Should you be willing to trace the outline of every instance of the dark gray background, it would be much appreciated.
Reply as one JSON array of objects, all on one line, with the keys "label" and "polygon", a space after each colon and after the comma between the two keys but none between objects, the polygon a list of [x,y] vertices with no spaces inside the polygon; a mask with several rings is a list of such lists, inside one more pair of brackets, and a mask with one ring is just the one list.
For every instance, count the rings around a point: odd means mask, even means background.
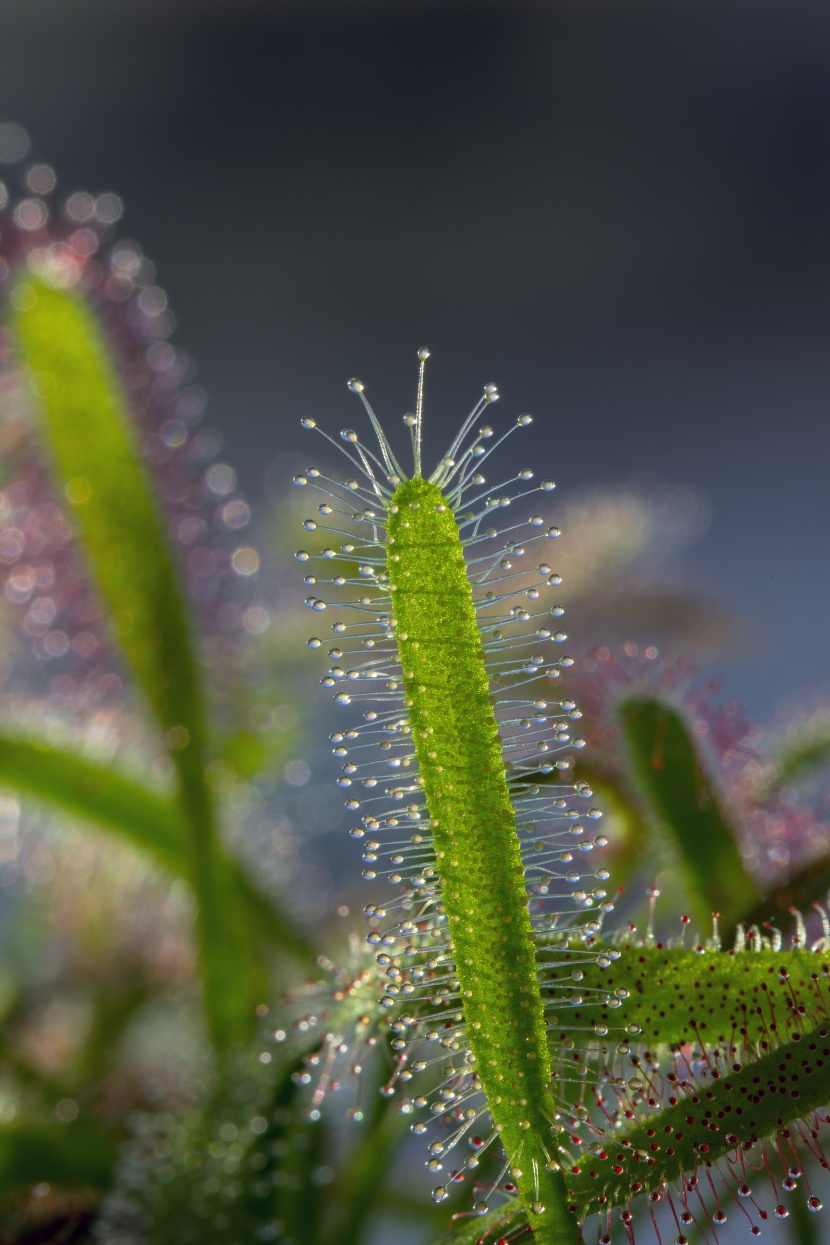
[{"label": "dark gray background", "polygon": [[750,623],[745,654],[724,666],[726,688],[765,717],[784,691],[830,679],[827,555],[830,375],[830,8],[826,1],[574,0],[570,3],[272,2],[245,0],[4,0],[0,13],[0,117],[24,124],[65,188],[115,189],[128,205],[122,232],[137,238],[156,261],[180,321],[176,339],[195,355],[231,460],[254,502],[263,494],[266,465],[280,454],[310,449],[298,417],[311,413],[334,431],[359,419],[344,378],[361,375],[381,412],[394,421],[412,405],[417,346],[434,350],[429,402],[434,452],[485,381],[497,379],[505,398],[493,416],[532,410],[539,419],[522,450],[567,487],[649,472],[700,487],[712,501],[713,522],[684,565],[692,582],[722,597]]}]

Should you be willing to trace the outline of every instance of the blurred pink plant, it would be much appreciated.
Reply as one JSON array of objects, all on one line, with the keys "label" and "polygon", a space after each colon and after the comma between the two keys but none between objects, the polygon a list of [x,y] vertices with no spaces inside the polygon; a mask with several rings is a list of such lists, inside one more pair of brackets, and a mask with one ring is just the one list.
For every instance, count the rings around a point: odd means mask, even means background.
[{"label": "blurred pink plant", "polygon": [[[260,562],[257,554],[240,536],[250,519],[250,509],[238,492],[233,468],[215,460],[221,444],[218,434],[200,426],[205,404],[190,358],[168,340],[176,325],[165,291],[157,284],[155,269],[135,242],[112,239],[123,206],[116,195],[75,192],[58,201],[54,171],[42,162],[22,166],[18,198],[0,182],[0,285],[9,286],[28,271],[55,284],[84,291],[99,318],[111,347],[135,424],[137,440],[155,486],[183,572],[203,643],[226,654],[228,640],[246,630],[262,630],[262,608],[251,604],[250,585]],[[8,336],[0,330],[0,452],[5,469],[0,479],[0,587],[20,622],[36,660],[47,665],[48,691],[62,699],[82,693],[84,701],[111,701],[122,687],[96,597],[88,581],[61,498],[52,481]],[[223,663],[211,661],[215,672]]]},{"label": "blurred pink plant", "polygon": [[776,744],[776,732],[765,732],[749,721],[741,704],[733,699],[718,701],[719,683],[701,678],[687,660],[628,642],[617,653],[600,646],[578,660],[567,674],[567,689],[584,713],[592,772],[633,792],[618,716],[619,706],[630,697],[654,698],[675,709],[686,722],[706,768],[714,780],[729,819],[734,826],[745,864],[767,890],[828,848],[827,802],[794,785],[779,786],[763,781],[771,766],[769,757]]}]

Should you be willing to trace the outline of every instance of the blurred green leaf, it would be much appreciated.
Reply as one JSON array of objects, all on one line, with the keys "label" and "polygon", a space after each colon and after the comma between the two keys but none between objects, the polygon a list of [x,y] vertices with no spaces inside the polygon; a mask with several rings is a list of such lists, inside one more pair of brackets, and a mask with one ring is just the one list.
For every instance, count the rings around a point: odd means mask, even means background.
[{"label": "blurred green leaf", "polygon": [[0,1127],[0,1193],[44,1182],[65,1187],[105,1189],[110,1185],[114,1172],[116,1149],[115,1142],[98,1123],[82,1117],[71,1123],[60,1125],[14,1124]]},{"label": "blurred green leaf", "polygon": [[[118,834],[146,852],[174,874],[187,877],[189,871],[185,840],[186,830],[178,803],[154,792],[113,769],[89,761],[77,755],[33,740],[0,735],[0,784],[24,792]],[[314,952],[289,920],[252,884],[238,864],[220,850],[218,857],[222,870],[237,893],[245,920],[281,949],[306,961]]]},{"label": "blurred green leaf", "polygon": [[301,1058],[292,1071],[278,1087],[272,1101],[273,1107],[267,1114],[272,1124],[261,1139],[257,1153],[269,1156],[269,1164],[262,1169],[271,1173],[273,1186],[271,1214],[263,1214],[264,1206],[260,1207],[258,1219],[267,1221],[273,1217],[283,1224],[285,1237],[299,1245],[318,1245],[322,1238],[322,1223],[326,1204],[314,1179],[321,1166],[326,1150],[332,1143],[330,1128],[323,1121],[310,1122],[304,1113],[308,1103],[297,1091],[292,1075],[305,1069]]},{"label": "blurred green leaf", "polygon": [[786,928],[792,925],[795,919],[793,909],[806,914],[814,903],[826,904],[830,890],[830,854],[809,862],[759,900],[740,913],[738,918],[747,929],[754,924],[763,927],[766,923],[773,922],[778,926]]},{"label": "blurred green leaf", "polygon": [[[389,1179],[391,1166],[398,1154],[399,1144],[410,1133],[406,1120],[390,1099],[382,1097],[375,1088],[374,1105],[369,1119],[365,1121],[353,1139],[354,1145],[337,1181],[341,1213],[333,1232],[327,1234],[339,1245],[359,1245],[366,1240],[368,1222],[392,1187]],[[425,1197],[416,1209],[412,1207],[407,1216],[410,1225],[417,1217],[424,1221],[433,1218],[434,1204]]]},{"label": "blurred green leaf", "polygon": [[[649,853],[648,837],[643,833],[643,812],[636,796],[629,786],[615,775],[601,771],[580,755],[575,767],[574,779],[588,782],[595,796],[600,800],[605,814],[614,817],[614,827],[617,832],[613,840],[613,869],[615,882],[624,884],[637,866]],[[555,785],[563,781],[560,772],[532,771],[526,775],[526,781],[541,785]]]},{"label": "blurred green leaf", "polygon": [[713,783],[705,769],[686,726],[678,712],[655,700],[634,698],[623,703],[619,710],[621,725],[640,786],[651,809],[674,834],[698,919],[705,928],[714,910],[722,916],[722,928],[733,925],[758,897],[758,890],[743,865],[733,830],[720,806]]},{"label": "blurred green leaf", "polygon": [[762,799],[773,791],[802,778],[830,762],[830,732],[823,722],[822,728],[805,737],[785,741],[784,745],[766,759],[772,762],[769,778],[758,793]]},{"label": "blurred green leaf", "polygon": [[[328,1207],[321,1190],[333,1173],[320,1168],[322,1157],[335,1147],[331,1127],[327,1121],[312,1121],[307,1116],[308,1094],[301,1077],[307,1067],[302,1050],[311,1035],[305,1035],[302,1044],[271,1044],[268,1064],[260,1062],[261,1041],[253,1048],[236,1048],[225,1063],[204,1107],[184,1117],[156,1117],[149,1130],[139,1129],[128,1162],[121,1165],[116,1180],[115,1199],[140,1208],[144,1240],[149,1245],[221,1245],[269,1239],[273,1224],[281,1224],[280,1238],[298,1245],[322,1245],[322,1220]],[[165,1152],[165,1165],[158,1164],[158,1151]]]},{"label": "blurred green leaf", "polygon": [[648,844],[643,832],[643,814],[633,793],[626,784],[610,774],[602,772],[594,767],[580,755],[574,774],[575,779],[587,781],[601,804],[605,815],[613,818],[615,832],[612,843],[614,880],[618,884],[625,884],[629,876],[648,853]]},{"label": "blurred green leaf", "polygon": [[125,396],[101,332],[91,312],[77,296],[29,280],[17,288],[12,323],[31,380],[63,496],[89,556],[90,568],[108,608],[121,648],[164,729],[185,728],[190,738],[190,750],[199,754],[206,740],[201,692],[182,597],[150,483],[143,467]]},{"label": "blurred green leaf", "polygon": [[142,466],[126,400],[102,334],[89,308],[73,293],[59,291],[37,280],[20,283],[13,294],[12,327],[35,394],[55,471],[89,560],[91,573],[107,606],[122,651],[153,708],[178,772],[181,799],[188,830],[189,876],[198,901],[198,931],[208,1024],[215,1046],[224,1050],[250,1030],[253,981],[245,949],[235,930],[233,897],[223,884],[218,859],[212,798],[204,779],[207,735],[201,689],[178,581],[152,490]]},{"label": "blurred green leaf", "polygon": [[[820,1216],[811,1212],[807,1204],[807,1198],[793,1198],[790,1204],[794,1220],[791,1232],[791,1239],[799,1245],[822,1245],[824,1235],[821,1229]],[[820,1174],[815,1170],[811,1173],[808,1168],[807,1175],[816,1177]]]},{"label": "blurred green leaf", "polygon": [[117,832],[150,854],[174,872],[181,873],[183,868],[182,826],[177,804],[112,769],[89,761],[82,757],[33,740],[0,735],[0,784],[37,797],[65,811]]},{"label": "blurred green leaf", "polygon": [[250,778],[261,772],[268,760],[271,751],[263,739],[252,731],[244,728],[233,733],[224,740],[220,751],[221,757],[240,778]]}]

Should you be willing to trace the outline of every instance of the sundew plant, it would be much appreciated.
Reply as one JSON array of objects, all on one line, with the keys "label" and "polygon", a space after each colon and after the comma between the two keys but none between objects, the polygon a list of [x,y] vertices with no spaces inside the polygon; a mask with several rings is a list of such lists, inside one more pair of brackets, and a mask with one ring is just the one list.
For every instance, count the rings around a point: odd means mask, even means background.
[{"label": "sundew plant", "polygon": [[[242,531],[251,516],[228,465],[214,462],[164,295],[141,248],[113,237],[119,201],[80,193],[56,201],[54,171],[38,163],[22,167],[20,196],[0,185],[0,283],[5,297],[0,357],[0,559],[6,611],[0,725],[0,884],[10,901],[0,979],[0,1242],[94,1241],[110,1245],[382,1245],[398,1239],[479,1244],[721,1240],[736,1227],[817,1242],[830,1092],[830,940],[826,778],[830,739],[826,710],[761,736],[681,663],[648,646],[588,652],[564,635],[552,480],[527,470],[502,480],[500,444],[532,418],[493,419],[498,390],[489,383],[434,468],[422,461],[425,349],[404,462],[354,379],[365,433],[322,434],[350,460],[347,472],[311,466],[294,481],[316,506],[299,559],[317,629],[309,663],[327,650],[330,737],[371,900],[360,937],[299,929],[285,896],[301,879],[266,885],[267,859],[245,850],[247,829],[280,854],[267,801],[281,785],[265,701],[282,693],[262,662],[296,662],[294,628],[255,583],[259,557]],[[271,624],[271,638],[251,675],[244,646]]]},{"label": "sundew plant", "polygon": [[[434,1096],[442,1112],[451,1107],[456,1127],[430,1142],[434,1170],[440,1172],[462,1140],[486,1127],[474,1164],[492,1143],[505,1151],[503,1176],[512,1175],[542,1241],[574,1235],[557,1145],[548,1030],[553,1009],[569,1005],[570,986],[556,985],[556,970],[610,958],[584,949],[600,929],[607,873],[579,850],[598,845],[585,834],[599,810],[586,806],[591,788],[543,781],[570,768],[564,752],[584,741],[571,739],[575,704],[538,695],[540,678],[552,679],[570,658],[550,659],[544,650],[566,638],[553,621],[557,615],[520,563],[526,547],[542,556],[558,531],[537,515],[501,530],[489,526],[494,512],[539,492],[522,471],[512,497],[487,489],[481,469],[500,442],[487,449],[494,430],[476,424],[498,394],[490,384],[431,477],[421,475],[423,373],[428,352],[422,349],[417,411],[411,418],[414,468],[410,478],[399,465],[368,403],[366,409],[378,435],[379,457],[348,430],[341,434],[363,479],[346,485],[363,508],[345,510],[336,492],[320,509],[356,523],[354,540],[320,555],[325,561],[359,563],[356,576],[330,578],[371,592],[350,603],[362,616],[357,624],[335,622],[334,665],[325,683],[345,682],[335,698],[340,704],[366,704],[359,726],[333,735],[337,753],[356,757],[345,764],[342,785],[361,791],[365,813],[354,833],[366,841],[367,876],[386,875],[401,894],[369,909],[378,964],[389,980],[380,1004],[396,1014],[392,1026],[402,1069],[414,1044],[437,1039],[444,1076]],[[539,560],[533,578],[545,587],[557,581],[548,563]],[[489,1200],[482,1190],[474,1209],[485,1214]],[[449,1196],[443,1181],[432,1192],[437,1201]],[[574,854],[587,863],[573,870]],[[363,384],[349,382],[364,399]],[[418,1058],[415,1069],[435,1062]]]},{"label": "sundew plant", "polygon": [[[827,929],[808,949],[804,932],[784,951],[780,935],[736,925],[733,948],[722,949],[715,912],[713,934],[692,947],[657,943],[650,923],[644,939],[614,932],[607,883],[590,784],[573,776],[580,709],[560,688],[573,659],[550,649],[565,640],[552,590],[560,580],[544,557],[558,532],[533,506],[554,483],[534,484],[531,470],[491,486],[481,470],[505,439],[480,419],[499,395],[490,384],[431,475],[422,473],[423,348],[416,411],[404,417],[412,433],[412,474],[403,470],[358,380],[352,380],[378,440],[374,449],[349,428],[340,434],[357,476],[338,485],[312,469],[294,479],[327,495],[307,529],[323,527],[337,539],[317,555],[307,606],[321,612],[330,604],[316,593],[346,587],[351,598],[336,601],[350,621],[335,620],[326,686],[337,686],[337,704],[361,709],[347,728],[332,733],[350,809],[363,814],[351,834],[364,844],[365,876],[393,888],[366,909],[397,1065],[385,1092],[403,1089],[402,1110],[428,1115],[411,1126],[427,1137],[434,1200],[444,1202],[456,1181],[471,1190],[466,1214],[486,1221],[459,1235],[480,1242],[511,1240],[528,1232],[547,1245],[579,1240],[590,1219],[604,1242],[619,1219],[630,1237],[638,1194],[653,1206],[665,1202],[679,1244],[724,1223],[733,1200],[755,1235],[770,1213],[752,1195],[750,1172],[769,1171],[778,1219],[790,1213],[778,1194],[770,1155],[782,1162],[782,1188],[799,1189],[810,1211],[822,1208],[804,1176],[803,1154],[827,1166],[818,1138],[830,1092]],[[624,708],[634,743],[648,744],[646,771],[658,776],[657,798],[669,803],[662,772],[689,766],[688,743],[675,715],[633,697]],[[753,897],[737,857],[725,885]],[[697,810],[714,802],[699,774],[693,774]],[[496,1160],[478,1175],[489,1151]]]}]

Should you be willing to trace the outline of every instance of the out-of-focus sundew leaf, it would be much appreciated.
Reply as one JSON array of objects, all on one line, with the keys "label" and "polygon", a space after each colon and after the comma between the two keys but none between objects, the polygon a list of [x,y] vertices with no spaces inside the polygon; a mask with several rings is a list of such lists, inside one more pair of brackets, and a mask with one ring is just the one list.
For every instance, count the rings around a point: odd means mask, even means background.
[{"label": "out-of-focus sundew leaf", "polygon": [[[330,1129],[318,1122],[312,1125],[304,1116],[303,1103],[292,1083],[288,1079],[282,1083],[273,1099],[274,1109],[270,1112],[271,1126],[261,1139],[269,1144],[259,1146],[258,1153],[270,1155],[270,1169],[279,1168],[282,1178],[280,1183],[274,1182],[272,1217],[283,1224],[286,1237],[300,1245],[314,1245],[322,1239],[322,1224],[326,1205],[311,1184],[311,1180],[323,1165],[326,1143],[331,1143]],[[249,1198],[249,1204],[253,1210],[253,1199]],[[274,1157],[283,1153],[282,1159]]]},{"label": "out-of-focus sundew leaf", "polygon": [[720,913],[724,928],[734,924],[758,898],[758,889],[745,869],[737,845],[735,834],[720,806],[712,780],[707,773],[684,722],[676,711],[654,699],[629,699],[620,706],[619,715],[623,732],[642,791],[649,805],[661,822],[673,831],[681,856],[682,867],[690,884],[691,899],[702,928],[706,928],[713,911]]},{"label": "out-of-focus sundew leaf", "polygon": [[[33,740],[0,735],[0,785],[34,796],[66,812],[115,833],[147,852],[174,875],[189,876],[186,830],[178,802],[162,796],[109,767],[91,762],[82,757]],[[239,897],[240,918],[280,949],[306,961],[314,953],[300,933],[261,891],[256,888],[237,863],[219,849],[217,855],[222,872]]]},{"label": "out-of-focus sundew leaf", "polygon": [[[601,804],[606,815],[613,818],[615,832],[613,865],[615,882],[624,884],[648,850],[643,833],[643,814],[632,791],[612,774],[598,772],[581,754],[574,773],[575,779],[588,782],[594,795]],[[528,773],[526,781],[541,785],[555,785],[559,780],[558,774],[552,775],[541,770]]]},{"label": "out-of-focus sundew leaf", "polygon": [[741,921],[747,928],[755,925],[764,926],[768,921],[783,927],[792,925],[796,911],[808,914],[813,904],[826,904],[830,885],[830,855],[825,855],[807,863],[739,915]]},{"label": "out-of-focus sundew leaf", "polygon": [[261,772],[270,757],[270,750],[261,736],[247,729],[240,729],[225,739],[221,747],[221,757],[240,778],[250,778]]},{"label": "out-of-focus sundew leaf", "polygon": [[182,597],[151,487],[140,462],[124,395],[101,333],[90,310],[76,294],[57,290],[37,281],[27,281],[15,287],[11,320],[23,362],[28,371],[55,471],[88,557],[91,573],[107,606],[120,647],[155,712],[176,768],[188,834],[189,876],[198,901],[198,930],[208,1024],[216,1048],[225,1049],[249,1030],[252,981],[247,960],[235,931],[233,898],[224,884],[219,867],[212,796],[204,780],[207,734],[202,694]]},{"label": "out-of-focus sundew leaf", "polygon": [[614,860],[613,868],[615,881],[623,885],[642,859],[646,849],[643,839],[643,815],[632,792],[625,785],[610,774],[597,772],[581,754],[574,774],[577,779],[588,782],[601,805],[606,816],[612,818],[615,832],[613,840]]},{"label": "out-of-focus sundew leaf", "polygon": [[387,1195],[386,1203],[410,1223],[435,1221],[437,1217],[434,1210],[423,1200],[416,1202],[405,1212],[399,1207],[397,1195],[390,1196],[393,1185],[389,1179],[391,1167],[397,1155],[399,1145],[408,1131],[405,1119],[390,1100],[379,1096],[360,1145],[355,1148],[338,1182],[342,1212],[333,1235],[338,1245],[359,1245],[368,1238],[367,1227],[370,1219],[380,1207],[382,1198]]},{"label": "out-of-focus sundew leaf", "polygon": [[803,737],[789,740],[768,758],[771,763],[768,768],[769,775],[758,794],[764,797],[773,791],[809,775],[813,771],[830,762],[830,730],[825,720],[819,729]]},{"label": "out-of-focus sundew leaf", "polygon": [[91,762],[80,756],[31,739],[0,735],[0,784],[18,792],[32,795],[69,813],[116,832],[150,854],[172,871],[180,874],[184,868],[183,829],[176,804],[108,767]]},{"label": "out-of-focus sundew leaf", "polygon": [[[274,1225],[295,1245],[322,1245],[327,1239],[322,1224],[328,1208],[320,1190],[335,1174],[323,1164],[337,1145],[328,1120],[309,1120],[303,1078],[306,1057],[292,1041],[289,1047],[275,1044],[269,1052],[271,1062],[264,1066],[251,1049],[238,1048],[232,1053],[202,1110],[174,1121],[172,1116],[143,1118],[127,1146],[127,1161],[120,1164],[113,1199],[102,1208],[103,1239],[110,1240],[110,1214],[120,1226],[125,1208],[141,1222],[141,1239],[148,1245],[200,1245],[209,1242],[250,1242],[274,1239]],[[157,1164],[160,1151],[165,1153],[166,1166]]]},{"label": "out-of-focus sundew leaf", "polygon": [[93,1120],[81,1118],[64,1125],[12,1124],[0,1128],[0,1193],[44,1183],[65,1187],[104,1189],[110,1185],[114,1172],[116,1148],[113,1138]]},{"label": "out-of-focus sundew leaf", "polygon": [[791,1203],[794,1222],[791,1236],[791,1240],[799,1245],[822,1245],[823,1234],[818,1216],[810,1211],[806,1199],[796,1198]]},{"label": "out-of-focus sundew leaf", "polygon": [[100,331],[89,309],[77,296],[36,282],[26,282],[15,290],[12,324],[27,368],[53,462],[71,514],[88,555],[92,573],[109,610],[112,624],[122,649],[165,731],[186,730],[190,746],[177,751],[198,753],[205,746],[205,725],[201,691],[177,577],[149,482],[141,465],[123,391]]}]

